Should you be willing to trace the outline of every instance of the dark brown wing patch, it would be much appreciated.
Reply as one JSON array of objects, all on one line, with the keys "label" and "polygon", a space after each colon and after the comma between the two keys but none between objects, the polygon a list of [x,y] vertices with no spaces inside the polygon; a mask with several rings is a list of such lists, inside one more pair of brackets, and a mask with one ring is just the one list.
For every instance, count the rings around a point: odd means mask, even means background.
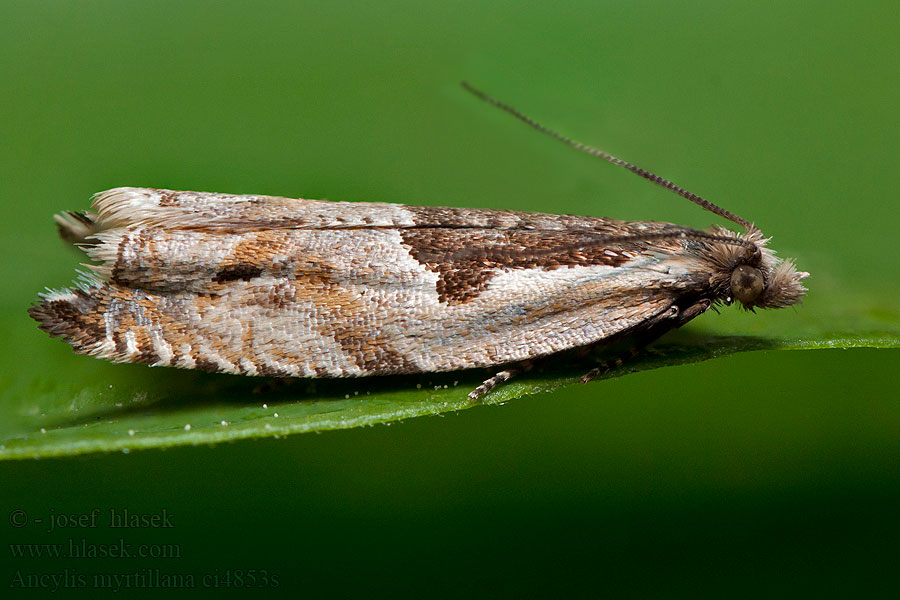
[{"label": "dark brown wing patch", "polygon": [[565,267],[600,265],[616,267],[635,258],[641,251],[642,242],[613,244],[606,246],[572,250],[572,246],[595,240],[598,234],[586,231],[553,231],[474,229],[423,228],[400,231],[403,241],[410,249],[411,256],[430,271],[438,274],[437,290],[439,301],[454,304],[463,303],[477,296],[500,270],[537,268],[554,269]]}]

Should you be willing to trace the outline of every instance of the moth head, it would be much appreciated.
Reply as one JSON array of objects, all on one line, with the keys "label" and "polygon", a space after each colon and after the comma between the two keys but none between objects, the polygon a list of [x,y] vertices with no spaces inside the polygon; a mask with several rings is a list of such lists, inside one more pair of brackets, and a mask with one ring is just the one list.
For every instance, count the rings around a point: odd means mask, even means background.
[{"label": "moth head", "polygon": [[[755,308],[780,308],[799,303],[807,290],[800,282],[809,275],[797,270],[792,259],[782,260],[776,257],[774,251],[766,247],[769,239],[763,237],[760,231],[753,226],[738,238],[750,243],[749,245],[723,244],[714,249],[712,257],[718,268],[713,283],[721,292],[726,302],[737,301],[746,309],[751,310]],[[723,235],[728,231],[723,228],[715,228],[717,234]]]}]

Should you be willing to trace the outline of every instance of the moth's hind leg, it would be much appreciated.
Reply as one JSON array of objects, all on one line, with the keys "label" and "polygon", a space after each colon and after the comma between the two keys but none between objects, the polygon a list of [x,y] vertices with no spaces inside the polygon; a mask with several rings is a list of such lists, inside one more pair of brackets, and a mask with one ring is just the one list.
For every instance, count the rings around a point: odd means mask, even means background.
[{"label": "moth's hind leg", "polygon": [[468,400],[474,403],[488,393],[498,385],[511,379],[516,376],[526,373],[533,368],[533,362],[529,361],[525,361],[499,372],[486,380],[480,385],[468,394]]}]

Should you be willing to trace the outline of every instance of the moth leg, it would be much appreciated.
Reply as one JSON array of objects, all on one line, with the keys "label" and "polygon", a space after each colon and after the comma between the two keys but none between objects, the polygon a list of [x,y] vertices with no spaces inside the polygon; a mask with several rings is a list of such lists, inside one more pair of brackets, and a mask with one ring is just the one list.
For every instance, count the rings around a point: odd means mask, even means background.
[{"label": "moth leg", "polygon": [[667,320],[668,322],[662,321],[653,328],[650,335],[640,339],[622,355],[606,361],[582,376],[581,381],[586,384],[599,376],[620,367],[628,360],[632,359],[643,350],[645,346],[667,331],[681,326],[709,309],[713,303],[708,299],[702,299],[683,310],[679,310],[677,306],[671,306]]},{"label": "moth leg", "polygon": [[467,395],[470,402],[474,402],[478,400],[500,384],[507,381],[512,378],[530,371],[533,367],[532,361],[526,361],[499,372],[486,380]]},{"label": "moth leg", "polygon": [[679,321],[675,327],[679,327],[696,317],[710,309],[713,308],[712,303],[709,299],[703,299],[685,309],[676,317]]},{"label": "moth leg", "polygon": [[633,358],[640,352],[641,347],[631,347],[625,354],[603,362],[599,366],[592,369],[581,377],[582,383],[587,383],[599,376],[622,366],[626,360]]}]

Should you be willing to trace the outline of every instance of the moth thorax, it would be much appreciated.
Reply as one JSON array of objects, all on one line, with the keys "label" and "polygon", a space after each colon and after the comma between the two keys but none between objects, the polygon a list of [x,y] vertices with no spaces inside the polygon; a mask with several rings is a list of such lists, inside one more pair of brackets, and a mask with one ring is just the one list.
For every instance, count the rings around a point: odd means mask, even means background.
[{"label": "moth thorax", "polygon": [[746,305],[755,301],[763,291],[765,284],[764,276],[759,270],[746,264],[742,264],[735,268],[732,273],[731,280],[731,290],[733,297]]}]

